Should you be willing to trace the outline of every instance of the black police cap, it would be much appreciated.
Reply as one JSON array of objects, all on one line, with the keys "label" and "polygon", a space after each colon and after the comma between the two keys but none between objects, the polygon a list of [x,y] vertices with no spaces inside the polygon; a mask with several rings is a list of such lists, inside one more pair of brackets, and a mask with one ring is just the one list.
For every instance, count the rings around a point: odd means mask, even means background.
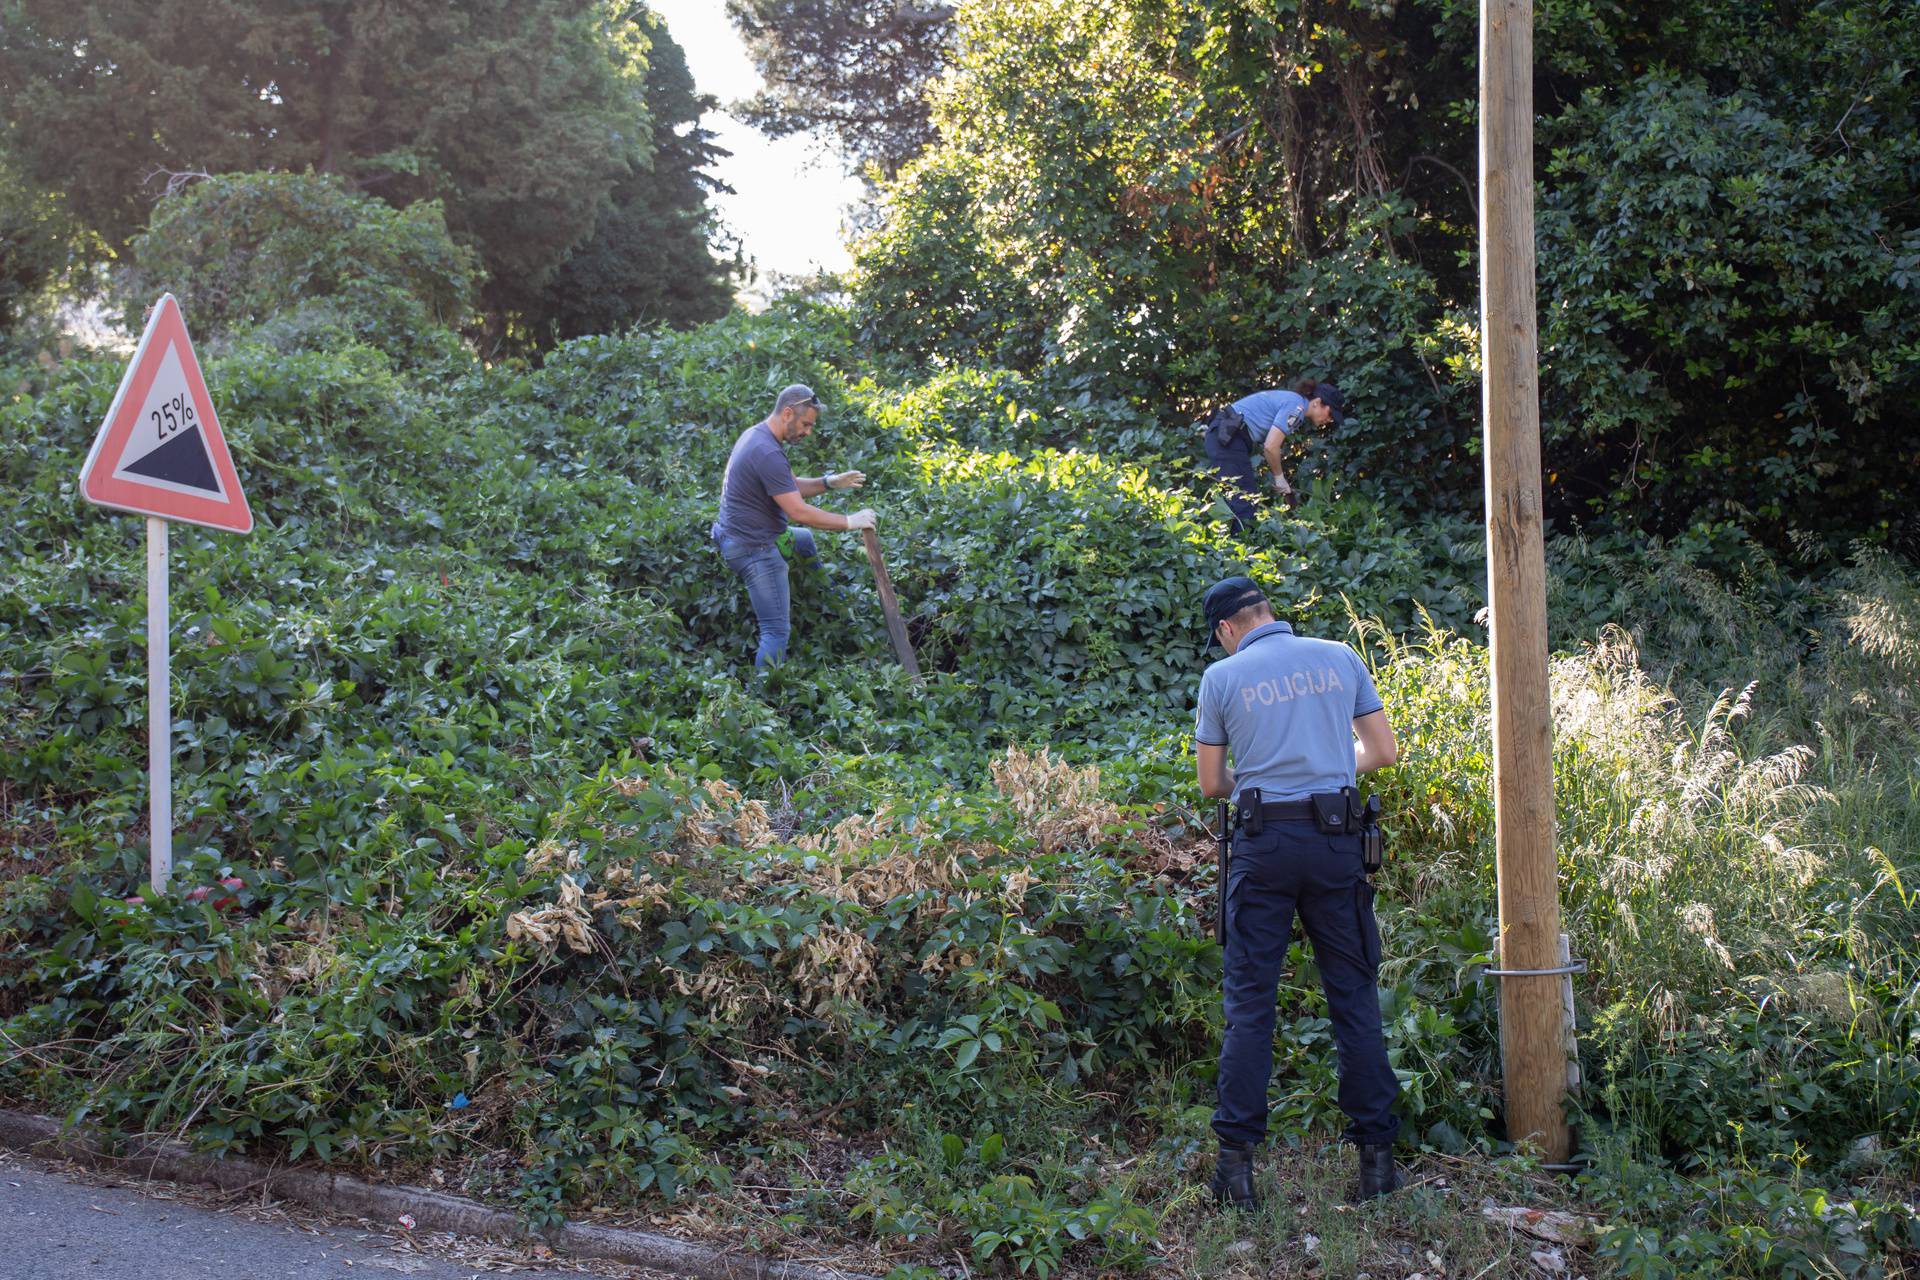
[{"label": "black police cap", "polygon": [[1243,575],[1222,579],[1209,588],[1203,598],[1203,608],[1206,618],[1206,636],[1202,652],[1211,648],[1215,641],[1215,633],[1220,622],[1233,616],[1249,606],[1266,602],[1267,598],[1263,590],[1249,577]]},{"label": "black police cap", "polygon": [[1328,406],[1331,411],[1330,425],[1340,425],[1344,418],[1344,395],[1338,387],[1330,383],[1318,383],[1315,388],[1312,398],[1317,399]]}]

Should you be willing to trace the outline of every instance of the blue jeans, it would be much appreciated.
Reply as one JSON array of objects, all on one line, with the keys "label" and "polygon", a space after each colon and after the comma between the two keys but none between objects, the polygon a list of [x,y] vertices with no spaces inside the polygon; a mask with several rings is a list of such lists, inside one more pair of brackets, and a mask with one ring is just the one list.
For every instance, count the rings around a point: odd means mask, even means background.
[{"label": "blue jeans", "polygon": [[1338,1051],[1339,1104],[1348,1117],[1347,1140],[1363,1144],[1392,1143],[1400,1123],[1391,1110],[1399,1086],[1386,1054],[1376,984],[1381,942],[1372,908],[1373,890],[1362,873],[1359,837],[1321,835],[1310,822],[1270,821],[1258,836],[1236,835],[1228,888],[1228,928],[1224,970],[1225,1029],[1219,1065],[1214,1131],[1224,1143],[1256,1146],[1266,1135],[1279,972],[1288,952],[1293,917],[1298,912],[1318,966]]},{"label": "blue jeans", "polygon": [[[759,638],[754,665],[759,668],[781,663],[784,659],[790,632],[790,587],[787,561],[773,543],[755,544],[732,538],[722,538],[716,542],[727,565],[745,581],[759,628]],[[816,556],[817,550],[811,529],[793,529],[795,557],[810,560]]]}]

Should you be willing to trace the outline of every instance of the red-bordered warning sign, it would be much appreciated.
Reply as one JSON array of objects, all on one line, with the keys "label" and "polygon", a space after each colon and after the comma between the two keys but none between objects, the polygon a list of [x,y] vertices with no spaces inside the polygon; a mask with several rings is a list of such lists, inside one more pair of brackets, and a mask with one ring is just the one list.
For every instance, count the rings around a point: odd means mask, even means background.
[{"label": "red-bordered warning sign", "polygon": [[241,533],[249,533],[254,523],[175,298],[167,293],[156,306],[81,472],[82,493],[89,501],[110,508]]}]

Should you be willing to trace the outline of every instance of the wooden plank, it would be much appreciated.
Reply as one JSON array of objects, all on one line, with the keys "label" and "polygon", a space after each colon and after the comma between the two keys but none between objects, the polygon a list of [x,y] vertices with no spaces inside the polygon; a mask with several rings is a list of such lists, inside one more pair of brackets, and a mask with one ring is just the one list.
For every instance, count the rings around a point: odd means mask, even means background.
[{"label": "wooden plank", "polygon": [[862,531],[864,544],[882,606],[887,632],[894,651],[904,669],[917,681],[922,675],[900,612],[887,568],[881,552],[876,529],[869,528]]},{"label": "wooden plank", "polygon": [[[1560,917],[1555,846],[1537,363],[1534,217],[1532,0],[1482,0],[1480,63],[1480,225],[1486,516],[1489,552],[1491,684],[1501,964],[1508,969],[1553,969],[1559,962]],[[1567,1070],[1560,977],[1540,975],[1501,978],[1501,1029],[1507,1127],[1511,1140],[1536,1146],[1550,1164],[1567,1161],[1570,1139],[1565,1113]]]}]

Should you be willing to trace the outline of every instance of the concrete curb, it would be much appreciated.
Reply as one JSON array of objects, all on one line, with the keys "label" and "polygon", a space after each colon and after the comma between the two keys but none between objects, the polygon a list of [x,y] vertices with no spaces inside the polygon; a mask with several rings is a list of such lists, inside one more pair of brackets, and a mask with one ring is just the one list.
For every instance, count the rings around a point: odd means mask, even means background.
[{"label": "concrete curb", "polygon": [[374,1183],[339,1174],[236,1157],[220,1159],[194,1153],[180,1143],[151,1139],[129,1141],[117,1153],[88,1133],[64,1130],[56,1120],[0,1108],[0,1148],[51,1156],[147,1177],[213,1187],[227,1192],[261,1191],[331,1213],[394,1224],[402,1213],[411,1215],[419,1229],[514,1241],[538,1240],[564,1258],[617,1261],[698,1280],[873,1280],[864,1276],[720,1249],[656,1233],[619,1228],[569,1224],[543,1233],[530,1229],[516,1215],[425,1188]]}]

